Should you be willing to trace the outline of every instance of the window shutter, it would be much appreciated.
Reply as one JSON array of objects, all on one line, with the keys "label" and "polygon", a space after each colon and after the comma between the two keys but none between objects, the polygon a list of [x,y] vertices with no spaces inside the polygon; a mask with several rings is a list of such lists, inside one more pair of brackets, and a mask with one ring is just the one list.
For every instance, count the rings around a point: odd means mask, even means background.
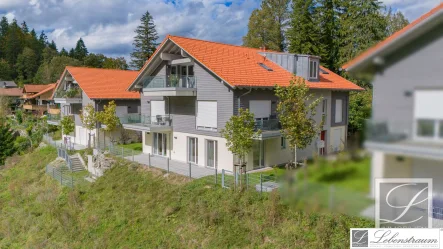
[{"label": "window shutter", "polygon": [[165,114],[165,101],[151,101],[151,116],[154,117],[158,115],[160,115],[164,116]]},{"label": "window shutter", "polygon": [[271,101],[265,101],[259,100],[261,101],[255,100],[251,100],[249,104],[249,108],[250,112],[254,114],[254,118],[269,118],[271,114]]},{"label": "window shutter", "polygon": [[217,127],[217,102],[215,101],[198,101],[197,108],[197,117],[196,124],[197,122],[197,127],[204,128],[212,128],[216,129]]},{"label": "window shutter", "polygon": [[416,119],[431,119],[435,120],[439,119],[443,119],[443,109],[439,108],[443,106],[443,90],[416,90],[415,93],[414,109],[415,107],[414,113]]}]

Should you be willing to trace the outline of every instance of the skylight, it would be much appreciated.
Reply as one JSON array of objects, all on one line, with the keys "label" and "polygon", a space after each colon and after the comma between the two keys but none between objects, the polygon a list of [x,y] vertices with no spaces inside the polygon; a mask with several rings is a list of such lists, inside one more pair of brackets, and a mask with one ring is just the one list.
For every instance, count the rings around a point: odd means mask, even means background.
[{"label": "skylight", "polygon": [[274,71],[272,70],[274,69],[270,68],[264,64],[262,63],[258,63],[259,65],[268,71]]},{"label": "skylight", "polygon": [[323,74],[330,74],[328,72],[320,68],[320,72]]}]

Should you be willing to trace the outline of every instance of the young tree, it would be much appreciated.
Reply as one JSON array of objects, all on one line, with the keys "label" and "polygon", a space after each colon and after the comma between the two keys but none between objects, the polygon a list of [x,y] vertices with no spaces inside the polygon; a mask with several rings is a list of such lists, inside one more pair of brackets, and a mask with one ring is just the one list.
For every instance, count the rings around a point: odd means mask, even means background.
[{"label": "young tree", "polygon": [[153,18],[148,11],[141,17],[141,25],[139,25],[135,31],[136,33],[133,44],[135,46],[134,50],[131,54],[131,66],[138,70],[142,68],[144,64],[151,56],[155,51],[158,45],[157,41],[159,37],[157,33]]},{"label": "young tree", "polygon": [[124,57],[118,57],[116,58],[105,58],[105,60],[103,64],[103,68],[112,69],[117,69],[126,70],[128,69],[128,65]]},{"label": "young tree", "polygon": [[96,129],[97,119],[97,114],[93,105],[91,103],[84,107],[84,108],[80,115],[80,117],[84,127],[89,130],[88,139],[88,148],[92,147],[91,146],[91,132],[95,127]]},{"label": "young tree", "polygon": [[360,92],[351,92],[349,99],[349,125],[348,129],[350,133],[363,132],[364,127],[365,125],[365,121],[371,117],[372,107],[372,90],[368,88],[368,90]]},{"label": "young tree", "polygon": [[289,14],[288,10],[289,0],[264,0],[262,3],[260,8],[253,11],[249,19],[248,28],[248,33],[243,38],[243,45],[249,47],[259,48],[263,46],[268,49],[279,51],[284,51],[286,48],[284,31],[287,25],[288,15]]},{"label": "young tree", "polygon": [[62,130],[62,132],[64,135],[68,135],[75,131],[75,123],[72,117],[68,116],[64,116],[61,120],[60,122]]},{"label": "young tree", "polygon": [[83,61],[84,58],[88,55],[88,51],[84,42],[81,37],[77,42],[74,51],[74,58],[78,60]]},{"label": "young tree", "polygon": [[4,165],[5,161],[6,158],[12,155],[16,152],[16,149],[14,145],[15,137],[13,130],[11,128],[8,123],[4,119],[0,119],[0,165]]},{"label": "young tree", "polygon": [[394,13],[390,7],[386,15],[387,21],[387,32],[386,36],[388,37],[400,30],[409,24],[409,22],[405,17],[402,12],[399,11],[395,12]]},{"label": "young tree", "polygon": [[106,105],[104,105],[103,111],[96,113],[97,120],[102,124],[106,127],[101,129],[106,132],[111,132],[115,130],[120,124],[121,126],[120,120],[116,115],[116,106],[115,101],[111,101]]},{"label": "young tree", "polygon": [[318,125],[314,118],[316,114],[316,109],[322,98],[315,99],[312,93],[309,93],[309,88],[302,77],[295,80],[291,80],[290,85],[287,87],[276,86],[275,93],[279,100],[277,107],[278,116],[282,127],[283,134],[289,144],[290,148],[294,149],[294,163],[296,166],[297,160],[297,149],[303,149],[307,147],[319,133],[323,125],[323,120]]},{"label": "young tree", "polygon": [[289,44],[289,51],[293,53],[319,55],[321,50],[320,48],[319,33],[320,33],[318,23],[316,19],[316,10],[317,6],[314,0],[292,0],[292,10],[290,24],[286,34],[288,38]]},{"label": "young tree", "polygon": [[231,152],[238,157],[240,161],[240,165],[243,166],[246,164],[245,157],[251,150],[253,143],[253,138],[261,134],[261,130],[256,131],[255,126],[255,121],[254,116],[248,109],[244,109],[240,108],[238,115],[231,116],[230,120],[226,123],[225,127],[221,132],[222,136],[227,140],[226,145]]}]

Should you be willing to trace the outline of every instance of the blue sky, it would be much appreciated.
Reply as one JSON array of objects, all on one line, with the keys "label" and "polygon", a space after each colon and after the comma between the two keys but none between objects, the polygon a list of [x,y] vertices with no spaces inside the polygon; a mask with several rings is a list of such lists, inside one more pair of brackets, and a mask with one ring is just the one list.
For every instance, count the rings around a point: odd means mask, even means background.
[{"label": "blue sky", "polygon": [[[129,59],[129,54],[132,50],[132,43],[135,29],[143,13],[148,9],[154,19],[161,40],[168,34],[172,34],[235,44],[240,44],[247,30],[247,24],[250,13],[260,5],[261,0],[0,0],[0,17],[5,15],[10,19],[15,18],[21,23],[24,19],[32,29],[45,30],[50,40],[54,40],[59,47],[71,48],[79,38],[83,38],[90,52],[101,53],[110,56],[123,56]],[[415,19],[440,3],[440,0],[382,0],[385,4],[403,12],[410,21]]]}]

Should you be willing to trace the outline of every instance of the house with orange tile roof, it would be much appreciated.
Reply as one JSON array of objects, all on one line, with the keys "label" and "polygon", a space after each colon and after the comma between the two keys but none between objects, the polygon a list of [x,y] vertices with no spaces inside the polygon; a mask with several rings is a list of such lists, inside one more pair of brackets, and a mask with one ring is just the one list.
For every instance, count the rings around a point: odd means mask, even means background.
[{"label": "house with orange tile roof", "polygon": [[47,114],[50,110],[54,113],[59,112],[59,108],[57,108],[53,104],[51,97],[53,93],[56,86],[56,82],[52,84],[25,84],[23,90],[22,89],[23,109],[26,111],[35,113],[40,115]]},{"label": "house with orange tile roof", "polygon": [[134,79],[128,90],[141,93],[141,118],[124,123],[125,128],[143,131],[143,151],[159,161],[196,165],[203,167],[232,170],[235,159],[233,154],[226,148],[226,140],[219,134],[231,116],[237,115],[239,108],[247,108],[254,114],[257,128],[262,130],[262,134],[256,138],[252,150],[247,157],[247,170],[251,170],[275,165],[284,164],[293,159],[293,153],[282,136],[276,110],[278,99],[274,93],[274,85],[289,86],[291,79],[304,78],[314,95],[325,98],[318,108],[316,120],[326,119],[323,131],[319,134],[317,139],[306,150],[297,150],[298,158],[303,159],[317,153],[324,155],[342,150],[346,144],[348,117],[349,91],[359,91],[363,89],[320,65],[319,56],[283,53],[175,36],[167,36]]},{"label": "house with orange tile roof", "polygon": [[[60,117],[69,116],[75,121],[75,131],[68,136],[62,136],[68,142],[86,146],[90,145],[95,147],[101,144],[108,144],[120,142],[122,128],[110,134],[105,134],[100,128],[100,124],[97,124],[97,128],[91,131],[87,130],[83,125],[80,116],[81,112],[86,105],[92,104],[96,111],[102,111],[104,107],[111,101],[115,101],[117,106],[116,110],[116,114],[123,119],[130,115],[137,115],[140,111],[140,93],[128,92],[127,89],[139,72],[135,71],[108,69],[77,67],[67,66],[61,76],[53,96],[53,99],[56,104],[60,105],[61,113]],[[137,134],[135,133],[130,135],[135,140]]]},{"label": "house with orange tile roof", "polygon": [[443,4],[441,4],[386,39],[345,64],[343,68],[356,77],[372,77],[373,97],[372,117],[367,126],[365,147],[372,153],[371,178],[372,187],[370,193],[374,196],[375,178],[433,178],[433,192],[443,194],[443,82],[440,73],[442,67],[443,57],[442,49],[443,45]]}]

